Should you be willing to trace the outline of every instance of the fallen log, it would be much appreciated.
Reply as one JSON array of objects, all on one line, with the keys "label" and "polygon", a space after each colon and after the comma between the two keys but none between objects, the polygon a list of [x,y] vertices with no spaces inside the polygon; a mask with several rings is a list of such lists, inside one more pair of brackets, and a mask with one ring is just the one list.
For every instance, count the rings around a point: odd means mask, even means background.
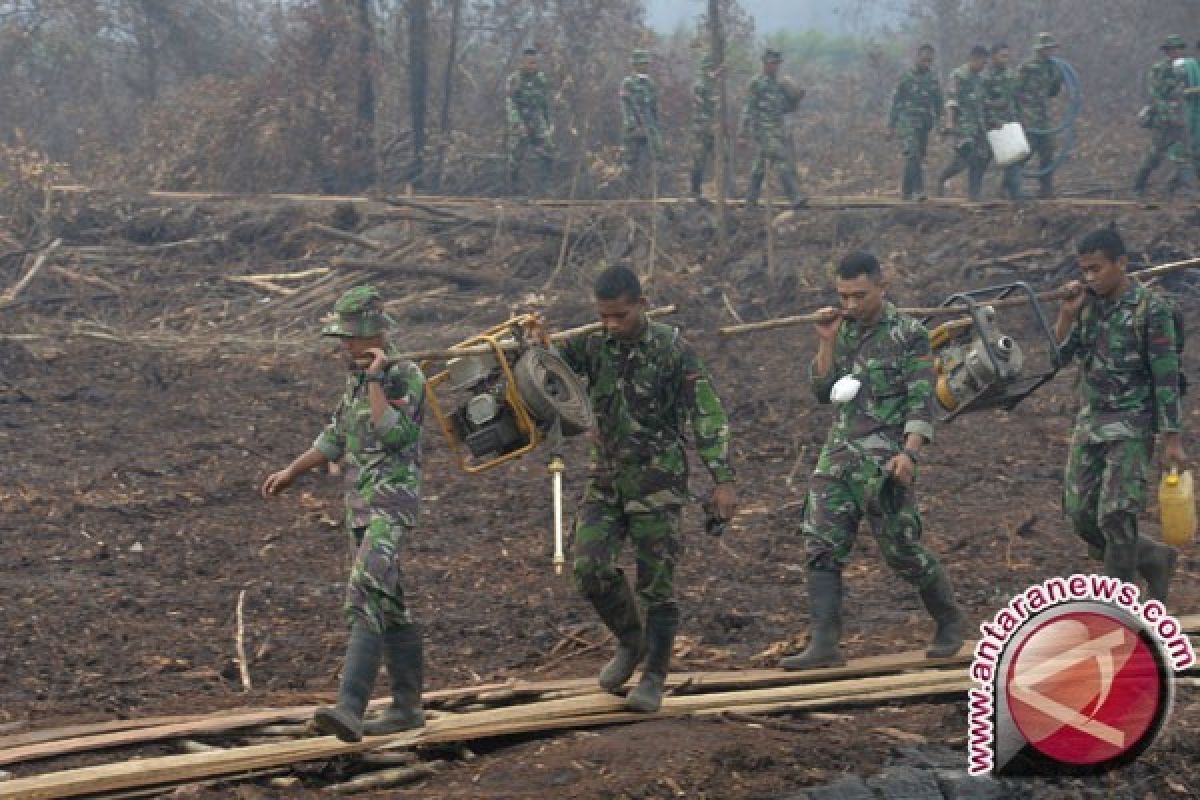
[{"label": "fallen log", "polygon": [[409,264],[388,261],[342,257],[336,257],[330,261],[333,266],[339,268],[405,274],[441,278],[465,286],[475,286],[483,284],[492,284],[504,282],[502,278],[469,271],[443,267]]}]

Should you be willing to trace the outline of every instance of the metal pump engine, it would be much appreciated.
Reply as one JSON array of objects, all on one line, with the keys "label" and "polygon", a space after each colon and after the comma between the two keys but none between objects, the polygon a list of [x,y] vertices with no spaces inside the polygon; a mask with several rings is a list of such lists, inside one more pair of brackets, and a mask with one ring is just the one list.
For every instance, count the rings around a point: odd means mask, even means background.
[{"label": "metal pump engine", "polygon": [[[1011,410],[1026,397],[1053,377],[1061,363],[1058,348],[1035,293],[1023,282],[952,295],[942,305],[947,308],[962,306],[968,316],[946,322],[933,329],[931,339],[936,377],[935,392],[940,420],[947,421],[963,413],[996,408]],[[1028,375],[1026,354],[1015,338],[1000,331],[996,321],[996,308],[1028,303],[1049,347],[1051,357],[1049,369]],[[1025,296],[1011,297],[1018,291]]]},{"label": "metal pump engine", "polygon": [[[523,334],[524,317],[513,318],[453,347],[467,352],[449,361],[445,369],[427,381],[427,399],[463,470],[475,474],[527,454],[547,438],[576,435],[591,429],[594,420],[587,392],[582,382],[556,353],[526,340]],[[454,400],[451,410],[445,409],[440,391],[452,393]]]}]

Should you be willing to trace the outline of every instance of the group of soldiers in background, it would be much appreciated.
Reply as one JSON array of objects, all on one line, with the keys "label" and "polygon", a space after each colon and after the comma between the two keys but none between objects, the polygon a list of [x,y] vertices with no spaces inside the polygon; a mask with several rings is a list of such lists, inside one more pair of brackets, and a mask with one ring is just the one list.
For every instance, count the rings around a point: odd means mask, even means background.
[{"label": "group of soldiers in background", "polygon": [[[904,162],[900,196],[906,200],[925,200],[924,164],[932,131],[955,138],[953,159],[940,173],[933,194],[943,197],[946,181],[966,171],[968,199],[976,201],[982,198],[984,177],[993,157],[987,134],[1010,122],[1020,122],[1031,150],[1028,159],[1001,167],[1003,189],[1010,201],[1023,199],[1023,177],[1037,177],[1039,198],[1053,198],[1056,148],[1053,100],[1063,92],[1063,72],[1054,56],[1059,44],[1051,33],[1036,34],[1032,56],[1013,70],[1009,65],[1011,52],[1007,43],[972,47],[966,62],[952,71],[946,97],[934,69],[934,46],[921,44],[914,64],[901,78],[893,96],[887,126],[889,139],[899,139]],[[1148,87],[1152,102],[1138,118],[1152,134],[1151,147],[1137,173],[1132,189],[1141,197],[1152,174],[1167,157],[1177,165],[1167,190],[1188,197],[1198,196],[1196,159],[1200,157],[1200,65],[1185,56],[1188,47],[1181,36],[1171,35],[1162,44],[1163,57],[1149,72]],[[796,110],[805,93],[779,74],[782,54],[769,48],[762,57],[763,68],[746,89],[738,136],[739,145],[754,144],[756,151],[745,199],[748,206],[757,205],[768,169],[774,171],[790,204],[796,209],[805,205],[784,116]],[[544,186],[552,173],[554,150],[548,79],[539,67],[537,49],[525,48],[522,66],[508,78],[507,91],[509,182],[517,187],[523,162],[532,155],[538,167],[537,185]],[[649,74],[650,54],[645,50],[633,51],[630,74],[621,81],[622,168],[629,187],[648,184],[656,191],[664,152],[656,83]],[[689,177],[691,196],[699,198],[715,150],[716,90],[717,72],[712,57],[704,56],[693,91]]]}]

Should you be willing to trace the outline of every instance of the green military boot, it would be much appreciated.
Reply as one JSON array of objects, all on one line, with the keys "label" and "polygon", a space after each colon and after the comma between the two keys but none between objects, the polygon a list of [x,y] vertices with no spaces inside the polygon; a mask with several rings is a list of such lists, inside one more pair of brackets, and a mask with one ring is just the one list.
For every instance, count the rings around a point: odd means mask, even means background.
[{"label": "green military boot", "polygon": [[919,590],[920,598],[936,624],[935,635],[925,654],[929,658],[947,658],[956,655],[963,645],[966,635],[967,619],[955,598],[951,583],[944,569],[939,566],[935,579]]},{"label": "green military boot", "polygon": [[785,670],[799,670],[839,666],[846,663],[839,649],[841,634],[842,576],[840,571],[817,570],[810,568],[807,573],[807,588],[810,622],[809,641],[805,650],[798,654],[781,659],[779,666]]},{"label": "green military boot", "polygon": [[1141,198],[1145,196],[1149,179],[1153,171],[1153,167],[1143,162],[1135,176],[1132,188],[1133,192],[1137,197]]},{"label": "green military boot", "polygon": [[592,599],[593,605],[606,625],[616,638],[618,643],[615,656],[602,668],[598,678],[599,685],[606,691],[615,692],[630,679],[644,655],[644,635],[636,600],[626,579],[621,574],[618,586],[614,592]]},{"label": "green military boot", "polygon": [[699,169],[693,169],[690,173],[690,187],[691,197],[698,199],[702,197],[703,191],[703,171]]},{"label": "green military boot", "polygon": [[341,681],[335,706],[318,708],[314,715],[314,722],[319,731],[328,735],[334,735],[344,742],[356,742],[361,740],[363,731],[362,720],[380,666],[382,654],[382,638],[359,622],[352,626],[343,668]]},{"label": "green military boot", "polygon": [[785,172],[782,175],[782,181],[792,209],[798,209],[806,207],[808,203],[808,197],[802,193],[799,187],[799,181],[795,173]]},{"label": "green military boot", "polygon": [[640,681],[633,691],[627,696],[625,705],[628,710],[649,713],[656,712],[661,706],[663,694],[675,637],[679,624],[679,611],[675,605],[651,608],[647,613],[646,634],[646,661]]},{"label": "green military boot", "polygon": [[1178,557],[1178,552],[1175,548],[1139,535],[1137,542],[1137,572],[1147,581],[1147,597],[1165,604],[1168,597],[1170,581],[1174,571]]},{"label": "green military boot", "polygon": [[412,623],[389,629],[383,635],[383,655],[387,667],[392,695],[392,704],[377,718],[365,721],[362,727],[366,735],[376,736],[423,727],[425,723],[425,716],[421,702],[423,683],[423,644],[420,628]]},{"label": "green military boot", "polygon": [[752,172],[744,204],[746,208],[757,208],[759,204],[759,199],[763,183],[764,175]]}]

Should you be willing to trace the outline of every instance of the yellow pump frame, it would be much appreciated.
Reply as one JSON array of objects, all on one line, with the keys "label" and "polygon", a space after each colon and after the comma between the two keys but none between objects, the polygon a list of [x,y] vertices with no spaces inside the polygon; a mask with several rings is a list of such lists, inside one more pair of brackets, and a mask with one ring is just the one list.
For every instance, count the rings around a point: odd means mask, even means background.
[{"label": "yellow pump frame", "polygon": [[[462,342],[455,345],[450,349],[464,349],[483,345],[491,348],[505,379],[505,400],[514,413],[517,430],[527,438],[527,443],[513,451],[476,464],[471,462],[471,457],[447,416],[437,395],[437,387],[449,380],[449,370],[444,370],[426,380],[426,399],[440,428],[448,441],[461,469],[469,474],[478,474],[524,456],[536,448],[543,437],[528,408],[517,389],[515,377],[511,369],[504,344],[501,340],[505,335],[515,336],[522,326],[533,319],[533,315],[525,314],[514,317]],[[430,362],[422,362],[422,369],[426,370]]]}]

